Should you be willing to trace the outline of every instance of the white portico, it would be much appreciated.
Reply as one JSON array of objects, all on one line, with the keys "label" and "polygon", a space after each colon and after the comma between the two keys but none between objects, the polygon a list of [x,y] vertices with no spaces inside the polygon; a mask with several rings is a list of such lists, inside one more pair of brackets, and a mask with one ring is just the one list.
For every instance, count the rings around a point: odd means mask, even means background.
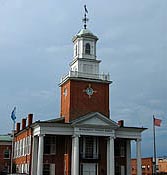
[{"label": "white portico", "polygon": [[[63,136],[70,136],[71,140],[71,151],[70,155],[71,159],[71,174],[76,175],[82,175],[82,171],[90,171],[90,174],[94,175],[98,175],[100,164],[99,157],[97,157],[103,153],[101,153],[102,147],[101,149],[101,144],[98,139],[104,137],[106,141],[106,146],[107,150],[105,152],[107,160],[107,175],[115,175],[115,168],[116,164],[115,159],[115,151],[116,147],[115,142],[116,139],[123,139],[126,143],[125,155],[126,161],[126,167],[122,167],[121,172],[128,175],[130,170],[131,148],[131,140],[136,140],[137,160],[138,175],[141,175],[141,143],[140,145],[141,137],[141,133],[145,128],[123,127],[118,126],[114,121],[107,118],[100,113],[96,112],[97,113],[91,113],[74,120],[70,124],[65,123],[51,122],[46,121],[44,122],[38,122],[34,124],[34,130],[33,135],[34,139],[33,154],[32,156],[34,161],[32,169],[33,173],[39,175],[43,175],[43,166],[42,162],[45,155],[43,155],[44,143],[43,139],[46,135]],[[90,142],[85,142],[87,138],[91,142],[90,138],[94,138],[94,141],[89,143]],[[91,148],[91,143],[94,145]],[[87,145],[90,148],[86,148]],[[93,150],[93,153],[89,152]],[[80,161],[83,159],[85,161]]]}]

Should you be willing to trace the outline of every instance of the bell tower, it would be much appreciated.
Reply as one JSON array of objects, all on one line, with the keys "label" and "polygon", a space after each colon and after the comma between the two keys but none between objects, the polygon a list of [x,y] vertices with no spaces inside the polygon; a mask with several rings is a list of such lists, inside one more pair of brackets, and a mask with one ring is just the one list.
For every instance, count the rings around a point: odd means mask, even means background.
[{"label": "bell tower", "polygon": [[61,90],[61,110],[60,115],[65,118],[65,122],[69,122],[74,119],[81,116],[91,112],[99,112],[103,114],[109,118],[109,85],[111,82],[108,74],[99,74],[99,65],[101,61],[97,59],[96,52],[96,45],[98,38],[91,31],[87,29],[87,23],[88,19],[86,15],[88,11],[85,6],[85,12],[83,20],[84,24],[84,28],[79,31],[72,39],[74,47],[73,48],[73,58],[70,64],[70,68],[69,72],[66,76],[62,77],[60,84]]}]

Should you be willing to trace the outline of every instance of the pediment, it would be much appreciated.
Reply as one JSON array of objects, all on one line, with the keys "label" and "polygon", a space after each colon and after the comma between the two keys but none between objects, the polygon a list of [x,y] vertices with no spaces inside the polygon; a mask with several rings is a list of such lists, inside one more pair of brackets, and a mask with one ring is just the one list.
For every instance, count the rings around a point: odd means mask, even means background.
[{"label": "pediment", "polygon": [[90,113],[84,116],[78,118],[72,121],[71,125],[74,126],[90,126],[94,127],[92,126],[97,127],[99,126],[104,127],[118,127],[117,123],[108,118],[100,113],[96,112],[92,113]]}]

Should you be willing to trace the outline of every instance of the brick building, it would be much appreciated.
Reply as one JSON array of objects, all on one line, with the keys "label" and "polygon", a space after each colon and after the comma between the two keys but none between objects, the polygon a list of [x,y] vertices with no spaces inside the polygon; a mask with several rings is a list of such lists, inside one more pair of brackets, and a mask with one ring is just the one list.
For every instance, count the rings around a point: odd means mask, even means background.
[{"label": "brick building", "polygon": [[[142,171],[142,175],[152,175],[153,173],[153,158],[151,157],[147,157],[149,158],[142,158],[141,161],[142,162],[141,165]],[[137,175],[137,170],[136,166],[137,168],[137,162],[136,162],[137,160],[136,159],[132,159],[131,162],[131,175]]]},{"label": "brick building", "polygon": [[[153,173],[153,164],[154,160],[153,162],[154,159],[151,157],[146,157],[148,158],[143,158],[141,159],[142,165],[141,164],[142,170],[142,175],[152,175]],[[165,157],[160,157],[156,159],[156,168],[157,174],[162,175],[163,175],[167,174],[167,158]],[[131,175],[137,175],[137,171],[136,168],[137,166],[136,159],[131,159]]]},{"label": "brick building", "polygon": [[83,21],[85,21],[84,28],[79,31],[73,38],[74,49],[74,53],[69,72],[62,78],[60,83],[61,93],[61,104],[60,115],[57,119],[32,122],[32,116],[27,119],[31,121],[26,125],[25,118],[22,122],[22,127],[21,131],[18,123],[15,136],[15,161],[17,169],[17,172],[22,172],[31,173],[31,175],[113,175],[120,175],[124,174],[129,175],[131,172],[131,141],[136,140],[137,160],[137,169],[138,175],[141,175],[141,134],[146,128],[130,127],[125,127],[123,121],[116,122],[110,119],[109,98],[109,86],[112,82],[108,74],[100,74],[99,71],[100,60],[97,60],[96,51],[96,43],[98,39],[93,33],[86,28],[86,15]]},{"label": "brick building", "polygon": [[0,175],[2,174],[9,173],[10,171],[11,161],[11,157],[12,143],[12,139],[11,135],[0,135]]},{"label": "brick building", "polygon": [[[27,118],[27,119],[25,118],[22,119],[22,125],[20,129],[20,123],[17,123],[16,125],[16,129],[14,143],[14,161],[13,161],[16,166],[16,170],[14,170],[18,173],[25,173],[29,174],[30,173],[31,165],[31,157],[32,133],[32,128],[30,127],[32,123],[33,117],[32,113],[31,115],[30,113]],[[28,119],[28,123],[26,126],[26,120]]]},{"label": "brick building", "polygon": [[158,172],[162,174],[165,173],[163,174],[167,174],[167,157],[161,157],[163,158],[158,158]]}]

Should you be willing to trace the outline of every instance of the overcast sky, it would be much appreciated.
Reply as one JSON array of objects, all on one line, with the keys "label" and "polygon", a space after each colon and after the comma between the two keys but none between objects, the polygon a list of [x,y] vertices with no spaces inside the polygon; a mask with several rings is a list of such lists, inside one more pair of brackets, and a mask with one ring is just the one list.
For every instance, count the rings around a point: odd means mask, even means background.
[{"label": "overcast sky", "polygon": [[149,129],[142,134],[142,152],[143,156],[152,156],[153,151],[152,116],[154,115],[163,121],[161,127],[156,127],[157,153],[158,156],[167,155],[167,54],[167,9],[167,0],[109,0],[101,1],[93,0],[89,1],[81,0],[22,0],[0,0],[0,120],[0,134],[11,132],[12,122],[10,116],[13,106],[17,107],[16,113],[18,122],[29,113],[34,113],[34,120],[44,120],[59,117],[60,109],[60,90],[58,86],[61,76],[68,72],[73,53],[73,48],[72,37],[82,28],[83,6],[87,4],[89,20],[88,27],[99,39],[97,46],[97,53],[98,59],[102,60],[100,67],[100,72],[110,73],[113,82],[110,87],[110,103],[111,119],[115,121],[123,119],[126,126],[145,127]]}]

